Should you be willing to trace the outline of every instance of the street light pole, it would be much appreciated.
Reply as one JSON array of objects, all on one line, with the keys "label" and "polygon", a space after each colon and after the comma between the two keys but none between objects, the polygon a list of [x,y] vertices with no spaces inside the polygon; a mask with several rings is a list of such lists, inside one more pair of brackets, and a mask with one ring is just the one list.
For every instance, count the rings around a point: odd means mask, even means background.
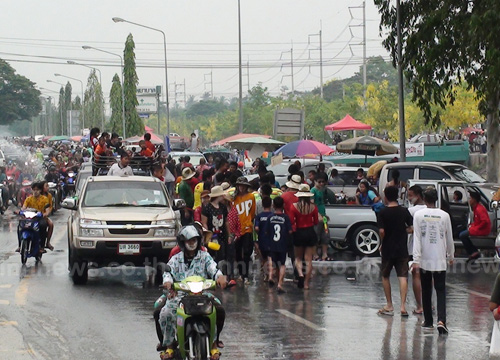
[{"label": "street light pole", "polygon": [[81,80],[64,75],[63,75],[56,73],[53,75],[57,77],[62,77],[70,79],[76,81],[80,82],[81,86],[82,100],[82,120],[83,124],[82,129],[85,128],[85,113],[84,108],[85,104],[84,97],[83,83]]},{"label": "street light pole", "polygon": [[[166,40],[166,35],[162,30],[148,26],[133,22],[117,17],[113,17],[112,20],[116,23],[121,22],[130,23],[130,24],[149,29],[155,31],[159,32],[163,35],[164,45],[164,57],[165,79],[165,83],[166,105],[167,130],[167,136],[170,137],[170,123],[169,100],[169,89],[168,78],[167,63]],[[158,115],[158,134],[160,134],[160,119]]]},{"label": "street light pole", "polygon": [[[64,135],[64,126],[63,117],[62,108],[59,109],[60,115],[61,131],[61,135]],[[64,90],[65,85],[61,83],[56,82],[51,80],[46,80],[47,82],[52,83],[59,84]],[[70,102],[71,104],[71,100],[70,98]],[[69,132],[68,133],[69,135]]]},{"label": "street light pole", "polygon": [[240,4],[240,0],[238,0],[238,35],[239,57],[239,133],[243,133],[243,119],[242,98],[242,57],[241,34],[241,19]]},{"label": "street light pole", "polygon": [[[78,63],[74,61],[68,60],[67,62],[68,64],[77,65],[83,66],[94,70],[99,72],[99,80],[101,87],[101,92],[103,93],[102,82],[102,76],[101,71],[97,68],[89,66],[84,64]],[[104,131],[105,114],[104,113],[104,94],[101,95],[103,95],[103,105],[102,112],[101,127],[101,131]]]},{"label": "street light pole", "polygon": [[83,46],[81,47],[85,50],[91,49],[119,57],[121,62],[122,74],[122,84],[121,88],[122,96],[122,115],[123,135],[124,140],[126,138],[126,134],[125,113],[125,108],[124,103],[125,105],[124,88],[124,71],[123,58],[121,55],[104,50],[97,48],[89,46]]}]

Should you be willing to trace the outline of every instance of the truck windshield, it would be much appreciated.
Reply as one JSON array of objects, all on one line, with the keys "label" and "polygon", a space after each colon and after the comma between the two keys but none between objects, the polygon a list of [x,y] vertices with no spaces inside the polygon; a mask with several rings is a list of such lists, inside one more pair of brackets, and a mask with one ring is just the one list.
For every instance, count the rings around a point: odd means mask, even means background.
[{"label": "truck windshield", "polygon": [[486,182],[486,180],[482,178],[482,177],[471,170],[467,168],[458,166],[448,166],[444,168],[453,175],[459,180],[464,181],[470,183],[482,183]]},{"label": "truck windshield", "polygon": [[128,206],[133,207],[168,207],[169,203],[163,188],[160,183],[134,182],[92,182],[88,183],[83,200],[82,207],[110,207],[117,206],[124,207]]}]

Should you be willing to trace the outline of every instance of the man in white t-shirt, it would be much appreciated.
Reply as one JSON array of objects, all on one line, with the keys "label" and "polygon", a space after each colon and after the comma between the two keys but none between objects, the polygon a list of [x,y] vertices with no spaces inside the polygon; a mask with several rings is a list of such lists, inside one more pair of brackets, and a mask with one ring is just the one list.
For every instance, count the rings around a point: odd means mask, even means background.
[{"label": "man in white t-shirt", "polygon": [[130,161],[130,157],[127,153],[123,153],[121,156],[120,161],[112,165],[109,170],[107,174],[109,176],[132,176],[134,175],[132,169],[129,165]]},{"label": "man in white t-shirt", "polygon": [[[412,311],[414,315],[423,315],[422,298],[422,289],[421,284],[420,271],[412,266],[413,260],[413,233],[408,235],[408,251],[410,258],[410,271],[412,275],[412,285],[415,298],[417,306],[418,307]],[[408,190],[408,199],[411,205],[408,209],[413,218],[418,210],[427,208],[423,200],[423,195],[422,188],[417,185],[413,185]]]},{"label": "man in white t-shirt", "polygon": [[437,328],[440,334],[447,334],[448,330],[446,326],[446,296],[445,287],[447,264],[447,259],[452,266],[454,258],[454,244],[450,216],[442,210],[434,207],[438,197],[435,188],[429,188],[424,191],[424,199],[427,209],[422,209],[415,213],[414,220],[414,228],[413,265],[416,269],[420,269],[422,288],[422,298],[424,314],[424,321],[421,326],[425,329],[433,329],[432,302],[432,285],[433,281],[437,296],[437,311],[438,319]]}]

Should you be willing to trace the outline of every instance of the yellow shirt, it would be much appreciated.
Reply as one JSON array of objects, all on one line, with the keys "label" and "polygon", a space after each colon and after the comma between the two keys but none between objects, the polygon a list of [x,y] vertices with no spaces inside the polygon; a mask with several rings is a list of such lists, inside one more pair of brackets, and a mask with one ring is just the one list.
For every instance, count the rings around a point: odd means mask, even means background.
[{"label": "yellow shirt", "polygon": [[30,208],[35,209],[38,211],[43,212],[46,210],[47,206],[50,206],[49,199],[45,196],[41,195],[37,198],[36,199],[33,195],[26,198],[26,199],[23,206],[25,208]]},{"label": "yellow shirt", "polygon": [[241,233],[242,235],[253,232],[253,221],[256,215],[256,201],[254,196],[251,192],[243,195],[237,195],[232,204],[236,207],[239,216],[241,227]]}]

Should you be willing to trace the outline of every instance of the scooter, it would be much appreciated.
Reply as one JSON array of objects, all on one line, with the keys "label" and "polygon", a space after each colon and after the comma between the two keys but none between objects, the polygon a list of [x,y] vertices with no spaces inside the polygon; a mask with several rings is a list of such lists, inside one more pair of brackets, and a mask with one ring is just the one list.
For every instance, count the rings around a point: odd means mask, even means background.
[{"label": "scooter", "polygon": [[75,191],[76,180],[76,176],[77,174],[73,171],[69,171],[65,180],[66,186],[66,196],[69,197],[73,195]]},{"label": "scooter", "polygon": [[42,256],[40,252],[40,227],[39,222],[42,217],[42,213],[32,209],[27,209],[18,213],[22,217],[19,221],[18,230],[18,235],[21,241],[20,249],[21,261],[23,265],[26,264],[28,258],[35,257],[37,263],[41,260]]},{"label": "scooter", "polygon": [[[211,298],[202,294],[203,291],[212,290],[216,288],[216,282],[199,276],[192,276],[173,284],[173,290],[188,293],[181,300],[177,309],[177,332],[178,354],[182,360],[194,359],[198,360],[205,359],[210,359],[210,354],[211,346],[215,341],[217,332],[216,327],[216,309],[212,302]],[[155,303],[155,309],[164,305],[165,297],[161,296]],[[167,272],[171,270],[167,267]]]},{"label": "scooter", "polygon": [[59,202],[58,202],[60,191],[58,187],[58,184],[53,182],[48,182],[49,188],[49,193],[53,194],[52,195],[52,213],[54,213],[58,210],[58,206]]},{"label": "scooter", "polygon": [[20,205],[24,204],[24,202],[28,196],[32,195],[32,188],[31,190],[32,181],[28,179],[24,179],[21,184],[21,187],[18,193],[17,201]]}]

